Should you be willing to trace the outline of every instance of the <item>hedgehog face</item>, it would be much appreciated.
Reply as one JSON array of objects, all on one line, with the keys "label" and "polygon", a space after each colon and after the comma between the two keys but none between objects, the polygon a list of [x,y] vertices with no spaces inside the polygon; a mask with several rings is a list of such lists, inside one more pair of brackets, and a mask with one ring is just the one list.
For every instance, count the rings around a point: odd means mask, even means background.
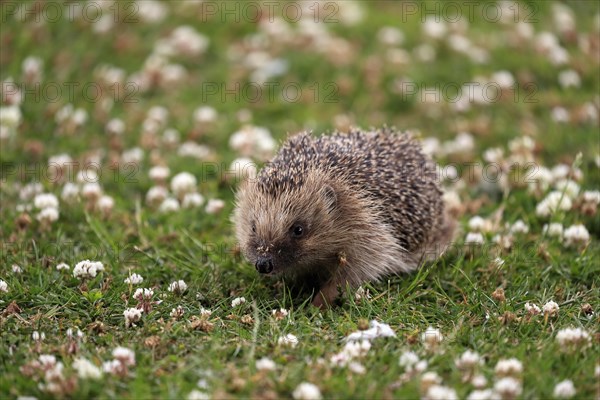
[{"label": "hedgehog face", "polygon": [[293,273],[326,261],[329,252],[323,249],[331,249],[334,259],[336,252],[333,247],[327,244],[328,239],[325,234],[333,225],[336,212],[336,194],[332,187],[324,183],[316,184],[312,179],[306,181],[300,187],[266,193],[258,187],[256,183],[249,182],[239,190],[237,197],[237,206],[234,217],[238,240],[244,254],[261,274]]}]

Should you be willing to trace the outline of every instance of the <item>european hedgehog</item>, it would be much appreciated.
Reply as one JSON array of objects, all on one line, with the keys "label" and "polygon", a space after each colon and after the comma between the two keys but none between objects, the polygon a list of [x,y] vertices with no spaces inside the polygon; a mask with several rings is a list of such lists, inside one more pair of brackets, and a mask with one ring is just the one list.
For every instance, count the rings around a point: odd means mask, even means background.
[{"label": "european hedgehog", "polygon": [[437,258],[450,243],[456,223],[445,212],[440,188],[437,181],[435,163],[423,153],[420,144],[407,133],[401,133],[392,128],[383,128],[375,131],[352,130],[348,133],[338,133],[316,137],[303,133],[289,138],[272,161],[261,170],[256,178],[242,183],[236,195],[236,207],[233,217],[241,250],[261,274],[289,276],[311,284],[315,290],[313,305],[320,307],[333,302],[341,289],[357,287],[365,282],[376,280],[387,275],[413,271],[423,260]]}]

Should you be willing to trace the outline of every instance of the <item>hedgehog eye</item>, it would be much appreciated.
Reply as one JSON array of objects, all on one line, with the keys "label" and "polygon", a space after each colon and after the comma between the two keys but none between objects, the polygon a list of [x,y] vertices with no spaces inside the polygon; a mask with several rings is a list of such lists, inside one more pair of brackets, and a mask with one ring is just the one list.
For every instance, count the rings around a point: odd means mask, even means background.
[{"label": "hedgehog eye", "polygon": [[295,238],[299,238],[299,237],[303,236],[304,232],[304,228],[300,225],[297,224],[292,227],[292,233]]},{"label": "hedgehog eye", "polygon": [[256,224],[253,222],[251,226],[251,229],[253,233],[256,233]]}]

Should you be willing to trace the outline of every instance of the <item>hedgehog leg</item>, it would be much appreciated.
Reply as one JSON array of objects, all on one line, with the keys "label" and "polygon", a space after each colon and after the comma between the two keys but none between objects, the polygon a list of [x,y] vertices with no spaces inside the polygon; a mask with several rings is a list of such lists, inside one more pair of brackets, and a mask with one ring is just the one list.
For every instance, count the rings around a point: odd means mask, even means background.
[{"label": "hedgehog leg", "polygon": [[330,281],[322,287],[319,291],[315,296],[312,302],[312,305],[321,309],[324,309],[331,306],[338,295],[338,285],[333,283],[333,281]]},{"label": "hedgehog leg", "polygon": [[339,295],[341,290],[345,289],[353,289],[358,285],[353,285],[348,276],[344,273],[340,273],[340,269],[336,274],[320,288],[319,292],[315,294],[315,296],[312,302],[313,305],[322,309],[332,306],[334,302]]}]

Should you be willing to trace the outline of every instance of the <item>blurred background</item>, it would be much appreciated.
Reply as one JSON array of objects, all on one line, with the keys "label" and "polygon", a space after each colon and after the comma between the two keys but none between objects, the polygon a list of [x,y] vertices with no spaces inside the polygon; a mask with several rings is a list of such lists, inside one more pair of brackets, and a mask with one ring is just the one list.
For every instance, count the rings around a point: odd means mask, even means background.
[{"label": "blurred background", "polygon": [[[3,162],[18,165],[34,162],[95,162],[135,176],[143,191],[151,185],[140,168],[122,171],[124,165],[165,165],[203,175],[206,161],[216,163],[211,175],[239,157],[260,162],[270,159],[283,137],[302,130],[320,132],[359,126],[366,128],[385,124],[415,131],[425,139],[426,149],[441,162],[473,162],[488,150],[486,162],[498,161],[499,152],[523,147],[545,162],[571,164],[579,151],[584,152],[584,165],[600,163],[598,141],[600,18],[598,2],[508,1],[490,2],[300,1],[231,2],[195,1],[90,1],[84,2],[2,2],[0,76],[2,80],[1,153]],[[222,196],[230,196],[217,179],[207,179],[201,183]],[[119,190],[140,194],[139,185],[124,185]]]}]

